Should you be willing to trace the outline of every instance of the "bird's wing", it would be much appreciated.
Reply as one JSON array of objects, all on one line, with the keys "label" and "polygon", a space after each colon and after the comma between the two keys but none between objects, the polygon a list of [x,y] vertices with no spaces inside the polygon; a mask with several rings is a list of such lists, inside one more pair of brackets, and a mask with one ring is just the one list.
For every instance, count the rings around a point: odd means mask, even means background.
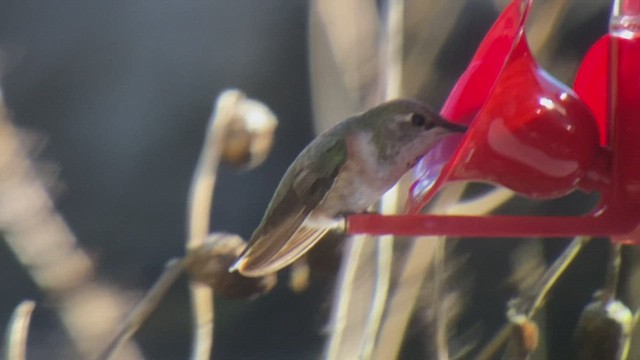
[{"label": "bird's wing", "polygon": [[290,167],[279,185],[262,221],[254,233],[247,247],[241,256],[231,268],[239,270],[241,274],[248,276],[260,276],[277,271],[293,262],[324,236],[329,229],[312,227],[305,224],[306,218],[324,198],[333,185],[336,178],[347,157],[345,141],[341,139],[334,140],[320,139],[324,141],[308,148],[321,152],[321,161],[309,161],[318,158],[301,152],[300,161],[296,161],[294,166]]},{"label": "bird's wing", "polygon": [[[328,232],[331,228],[314,228],[301,224],[289,238],[289,241],[284,244],[283,247],[274,254],[267,256],[262,256],[262,254],[244,257],[244,261],[242,258],[238,269],[242,275],[253,277],[264,276],[268,274],[273,273],[289,265],[303,255]],[[262,242],[255,242],[254,248]]]}]

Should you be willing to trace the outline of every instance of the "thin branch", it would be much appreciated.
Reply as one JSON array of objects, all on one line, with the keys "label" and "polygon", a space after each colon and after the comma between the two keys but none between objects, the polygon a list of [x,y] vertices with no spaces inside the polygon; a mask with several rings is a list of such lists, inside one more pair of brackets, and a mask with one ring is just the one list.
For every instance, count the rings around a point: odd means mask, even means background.
[{"label": "thin branch", "polygon": [[[207,132],[191,185],[189,194],[187,219],[188,225],[186,247],[188,251],[201,245],[209,232],[210,213],[217,173],[223,148],[223,141],[224,131],[231,119],[233,109],[244,95],[238,91],[226,91],[219,96],[212,114],[209,120]],[[209,359],[213,344],[213,290],[207,286],[191,281],[190,286],[193,325],[192,330],[193,338],[190,359],[195,360]]]},{"label": "thin branch", "polygon": [[525,314],[527,318],[532,318],[542,305],[550,291],[557,282],[558,278],[562,275],[578,254],[592,238],[585,236],[579,236],[574,238],[564,251],[556,260],[534,287],[529,291],[523,294],[518,302],[517,311],[522,314]]},{"label": "thin branch", "polygon": [[190,287],[192,310],[193,313],[192,340],[190,360],[205,360],[209,359],[213,345],[214,325],[213,292],[211,288],[197,282],[191,282],[189,286]]},{"label": "thin branch", "polygon": [[[403,266],[397,281],[397,286],[390,299],[386,311],[388,315],[384,318],[375,352],[376,359],[390,359],[397,358],[411,317],[414,312],[419,293],[429,268],[432,263],[438,242],[444,241],[444,237],[420,237],[411,240],[411,246],[406,252],[406,257],[402,262]],[[464,191],[465,185],[461,183],[453,183],[445,188],[435,202],[431,212],[435,214],[449,213],[458,209],[456,203]],[[484,207],[484,202],[492,204],[497,207],[510,198],[504,196],[505,192],[494,191],[470,202],[464,210],[464,214],[477,215],[489,212],[494,209]]]},{"label": "thin branch", "polygon": [[621,251],[622,245],[619,243],[612,243],[610,245],[610,251],[609,258],[604,286],[600,295],[600,300],[606,303],[615,299],[619,281],[621,262]]},{"label": "thin branch", "polygon": [[365,235],[357,235],[351,237],[347,240],[341,264],[340,272],[338,275],[339,282],[336,286],[337,290],[332,307],[331,331],[331,335],[326,348],[324,360],[337,360],[341,359],[341,351],[345,330],[348,325],[349,305],[351,302],[352,294],[357,273],[359,261],[364,245],[369,242],[369,236]]},{"label": "thin branch", "polygon": [[434,298],[436,302],[434,305],[435,309],[435,347],[438,360],[448,360],[449,356],[448,341],[447,337],[448,333],[448,323],[447,306],[443,298],[445,286],[445,255],[446,237],[437,240],[436,249],[434,256],[434,265],[435,291]]},{"label": "thin branch", "polygon": [[168,262],[163,273],[145,296],[131,312],[124,321],[123,324],[102,354],[96,359],[105,360],[109,359],[116,354],[119,349],[141,326],[148,318],[155,309],[171,287],[183,272],[185,267],[185,261],[181,259],[175,259]]},{"label": "thin branch", "polygon": [[[523,314],[527,319],[531,319],[541,307],[549,292],[557,282],[558,279],[572,262],[580,251],[591,239],[590,237],[582,236],[575,237],[561,255],[555,261],[538,282],[529,290],[516,299],[512,301],[509,311],[515,314]],[[487,344],[476,358],[478,360],[491,360],[508,339],[514,325],[510,322],[503,326],[488,344]]]},{"label": "thin branch", "polygon": [[6,331],[5,346],[5,355],[7,360],[25,360],[26,356],[27,338],[29,329],[29,325],[33,311],[35,307],[35,302],[30,300],[25,300],[16,307],[11,318]]},{"label": "thin branch", "polygon": [[[402,92],[404,17],[404,0],[387,0],[385,10],[385,29],[381,46],[381,65],[379,86],[384,86],[384,97],[386,101],[402,96]],[[386,235],[378,237],[377,245],[376,268],[373,298],[369,314],[365,325],[363,342],[360,352],[360,359],[371,359],[380,328],[390,289],[394,251],[394,236]],[[379,205],[380,213],[396,213],[401,210],[402,204],[400,200],[400,193],[405,191],[408,187],[406,181],[399,181],[395,186],[384,194]]]},{"label": "thin branch", "polygon": [[384,96],[385,100],[390,100],[399,97],[403,95],[402,83],[403,69],[404,21],[404,15],[405,7],[404,0],[387,0],[385,12],[385,27],[384,36],[381,48],[382,56],[380,75],[381,81],[379,82],[380,86],[384,86]]},{"label": "thin branch", "polygon": [[372,355],[383,316],[387,301],[391,280],[393,253],[393,246],[394,240],[393,236],[381,236],[378,238],[376,270],[373,300],[365,328],[364,339],[360,354],[360,359],[370,359]]}]

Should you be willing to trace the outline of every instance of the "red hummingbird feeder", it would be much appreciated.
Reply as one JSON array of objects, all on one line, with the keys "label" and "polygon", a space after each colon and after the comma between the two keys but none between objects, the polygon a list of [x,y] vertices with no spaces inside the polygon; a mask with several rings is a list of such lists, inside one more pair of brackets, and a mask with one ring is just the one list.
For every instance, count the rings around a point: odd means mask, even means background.
[{"label": "red hummingbird feeder", "polygon": [[[514,0],[502,13],[484,39],[468,67],[458,81],[441,110],[441,115],[452,121],[469,125],[469,130],[462,136],[446,139],[424,157],[416,168],[415,180],[410,191],[406,215],[354,215],[347,218],[348,233],[389,234],[412,236],[435,235],[489,237],[564,237],[580,235],[609,236],[615,241],[640,243],[640,0],[617,0],[614,5],[609,32],[590,49],[579,70],[573,90],[556,80],[537,65],[528,47],[524,27],[533,0]],[[592,211],[583,216],[457,216],[419,214],[444,185],[456,181],[486,182],[508,188],[519,194],[534,199],[555,199],[576,191],[600,193],[600,201]]]}]

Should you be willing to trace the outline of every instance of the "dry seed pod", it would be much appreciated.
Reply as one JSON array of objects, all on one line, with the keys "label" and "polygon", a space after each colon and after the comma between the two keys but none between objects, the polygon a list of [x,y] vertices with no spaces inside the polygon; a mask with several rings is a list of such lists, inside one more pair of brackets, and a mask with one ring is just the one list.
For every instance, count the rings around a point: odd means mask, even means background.
[{"label": "dry seed pod", "polygon": [[245,94],[238,90],[226,90],[219,96],[216,107],[216,116],[223,117],[219,119],[224,125],[222,132],[222,159],[227,163],[247,169],[255,167],[262,163],[266,158],[272,147],[275,130],[278,123],[276,117],[270,109],[261,102],[247,98]]},{"label": "dry seed pod", "polygon": [[618,301],[612,300],[605,302],[600,300],[596,300],[586,306],[580,317],[575,334],[576,351],[578,355],[577,359],[582,360],[610,360],[626,359],[629,346],[629,340],[632,322],[633,317],[630,310],[622,303]]},{"label": "dry seed pod", "polygon": [[230,273],[228,269],[246,246],[246,242],[238,235],[223,233],[212,233],[205,240],[202,245],[191,250],[188,255],[187,271],[194,280],[204,283],[212,287],[217,295],[230,298],[245,298],[259,296],[269,291],[275,286],[277,279],[275,274],[257,278],[248,278],[241,275],[237,272]]},{"label": "dry seed pod", "polygon": [[538,346],[539,340],[539,330],[536,323],[522,314],[507,314],[512,325],[510,337],[503,358],[505,360],[516,360],[529,359]]}]

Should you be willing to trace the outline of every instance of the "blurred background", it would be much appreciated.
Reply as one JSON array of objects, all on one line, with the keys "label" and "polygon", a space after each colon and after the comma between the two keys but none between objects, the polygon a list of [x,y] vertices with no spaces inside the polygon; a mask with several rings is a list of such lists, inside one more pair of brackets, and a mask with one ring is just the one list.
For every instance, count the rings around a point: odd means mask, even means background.
[{"label": "blurred background", "polygon": [[[261,167],[245,172],[222,165],[213,204],[212,229],[250,236],[286,167],[314,135],[314,117],[317,128],[363,106],[359,100],[333,106],[322,93],[343,91],[326,82],[324,90],[312,89],[312,84],[335,75],[310,70],[310,47],[315,57],[330,56],[309,41],[309,15],[315,4],[301,0],[76,1],[0,1],[0,64],[2,93],[13,123],[29,143],[39,178],[44,179],[59,211],[92,264],[90,280],[117,295],[121,310],[130,308],[160,274],[167,259],[183,254],[187,192],[215,98],[223,90],[232,86],[269,105],[280,121],[272,154]],[[339,249],[325,250],[335,268],[318,271],[307,291],[297,295],[287,288],[285,278],[273,292],[255,300],[216,300],[216,329],[213,359],[317,359],[322,352],[330,309]],[[507,2],[486,0],[417,2],[407,0],[408,18],[415,27],[427,20],[428,28],[406,35],[405,48],[416,49],[404,76],[409,79],[404,92],[439,107],[484,35]],[[7,324],[15,306],[24,298],[37,301],[29,335],[28,359],[69,359],[81,357],[68,328],[56,314],[66,294],[45,291],[16,257],[14,249],[4,241],[0,247],[0,324]],[[467,267],[467,312],[459,325],[463,333],[481,324],[468,343],[486,341],[504,319],[505,304],[515,289],[506,282],[511,273],[509,254],[520,242],[499,240],[460,241],[454,250]],[[539,53],[541,65],[569,85],[581,58],[597,38],[605,33],[611,4],[606,0],[568,1],[558,17],[532,16],[530,21],[553,34]],[[547,310],[549,359],[566,359],[572,357],[571,337],[578,315],[604,277],[607,248],[603,240],[591,243],[559,283]],[[179,281],[135,338],[145,359],[186,359],[190,342],[190,315],[186,280]],[[429,358],[425,327],[417,316],[409,331],[401,359]],[[567,243],[559,240],[545,240],[542,256],[551,261]],[[575,196],[559,204],[569,211],[579,211],[590,202]],[[422,58],[429,74],[415,77],[411,72],[420,66]],[[538,1],[535,8],[548,6],[554,1]],[[532,211],[549,211],[543,206],[536,206]],[[97,313],[105,310],[98,307],[87,310]]]}]

